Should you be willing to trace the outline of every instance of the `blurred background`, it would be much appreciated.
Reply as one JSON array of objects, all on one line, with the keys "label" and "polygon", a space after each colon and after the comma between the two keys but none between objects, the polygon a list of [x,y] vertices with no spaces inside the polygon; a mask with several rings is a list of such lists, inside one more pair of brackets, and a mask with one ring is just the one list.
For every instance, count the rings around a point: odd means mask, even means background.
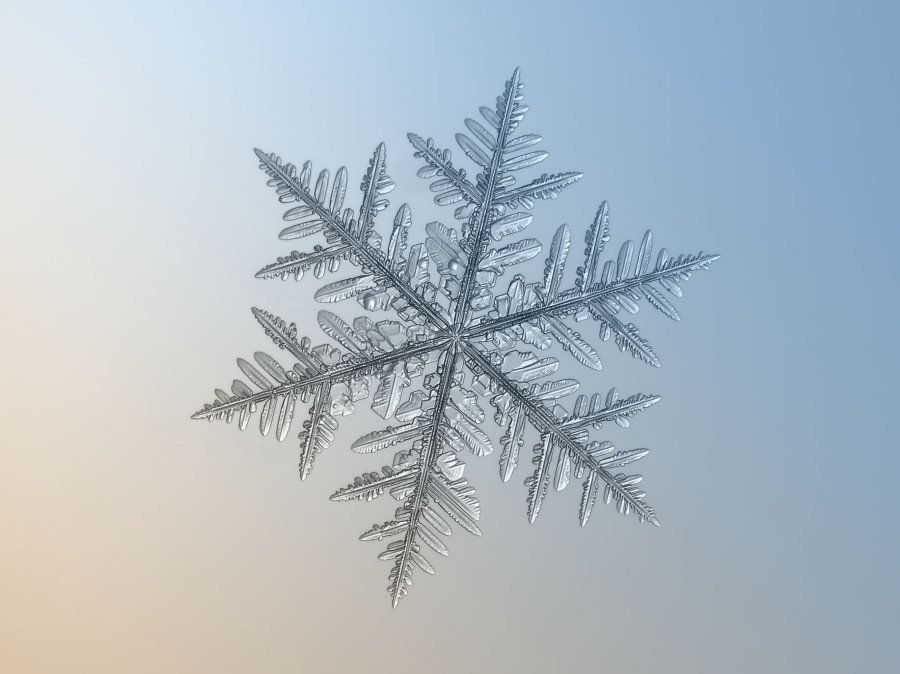
[{"label": "blurred background", "polygon": [[[5,1],[0,11],[0,353],[0,671],[11,674],[65,672],[550,672],[585,671],[700,673],[898,671],[900,507],[895,421],[897,361],[896,195],[898,172],[898,5],[890,2],[599,3],[47,3]],[[410,596],[393,612],[385,589],[389,567],[357,534],[393,513],[391,502],[332,504],[328,494],[391,456],[355,456],[345,447],[372,423],[364,414],[345,421],[334,445],[300,486],[294,432],[284,444],[222,424],[191,422],[188,416],[239,373],[233,361],[268,345],[248,308],[260,305],[308,328],[315,282],[255,281],[254,271],[296,246],[277,240],[281,210],[250,153],[254,145],[318,167],[347,165],[355,187],[378,140],[387,142],[394,203],[410,201],[417,225],[451,214],[432,205],[404,135],[413,130],[447,147],[480,105],[491,105],[518,64],[531,108],[523,128],[542,133],[551,156],[541,171],[581,170],[586,177],[559,199],[537,205],[533,232],[545,240],[564,221],[578,241],[602,198],[612,206],[612,248],[652,226],[657,242],[675,252],[713,251],[723,259],[687,283],[678,324],[643,309],[637,321],[662,358],[662,369],[648,368],[609,345],[600,350],[605,369],[584,378],[589,390],[660,393],[664,401],[609,439],[654,450],[640,470],[663,525],[659,530],[601,507],[581,531],[577,488],[549,497],[534,527],[525,520],[525,465],[506,486],[498,482],[495,458],[468,462],[482,502],[482,538],[455,534],[434,578],[418,574]]]}]

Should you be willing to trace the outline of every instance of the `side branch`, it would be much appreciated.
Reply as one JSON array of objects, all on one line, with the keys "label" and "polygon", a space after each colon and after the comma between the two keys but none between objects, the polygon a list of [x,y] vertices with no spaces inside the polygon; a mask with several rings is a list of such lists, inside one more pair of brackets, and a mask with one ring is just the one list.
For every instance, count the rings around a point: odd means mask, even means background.
[{"label": "side branch", "polygon": [[482,196],[477,187],[463,177],[459,170],[454,167],[433,144],[414,133],[407,133],[410,142],[417,151],[417,153],[431,165],[440,171],[440,175],[449,180],[451,185],[460,191],[471,204],[478,204],[481,200]]}]

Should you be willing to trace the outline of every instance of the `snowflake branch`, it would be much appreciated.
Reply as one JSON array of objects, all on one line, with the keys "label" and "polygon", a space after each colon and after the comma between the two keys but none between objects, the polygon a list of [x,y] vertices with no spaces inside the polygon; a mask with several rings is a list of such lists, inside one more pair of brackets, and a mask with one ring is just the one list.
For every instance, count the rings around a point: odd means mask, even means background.
[{"label": "snowflake branch", "polygon": [[310,388],[326,382],[342,382],[378,369],[385,365],[400,361],[441,348],[449,341],[446,336],[438,336],[434,338],[415,345],[403,347],[370,357],[364,360],[352,360],[318,372],[313,376],[236,398],[227,402],[220,401],[206,406],[192,415],[191,419],[211,419],[247,405],[264,402],[273,396],[277,397]]},{"label": "snowflake branch", "polygon": [[426,499],[429,480],[435,475],[434,468],[438,448],[441,444],[441,431],[444,408],[448,405],[453,379],[453,374],[458,348],[454,342],[444,354],[444,361],[440,366],[442,375],[435,399],[428,434],[424,441],[418,461],[418,478],[412,494],[406,503],[405,508],[410,515],[402,549],[398,556],[391,574],[392,583],[389,588],[394,608],[398,604],[401,598],[405,595],[411,572],[410,564],[417,547],[415,540],[418,525]]},{"label": "snowflake branch", "polygon": [[614,387],[610,392],[610,396],[606,405],[595,411],[587,411],[579,414],[577,402],[575,412],[560,424],[564,428],[572,430],[592,425],[598,428],[602,423],[613,421],[623,426],[628,426],[628,418],[656,404],[661,400],[661,396],[650,394],[635,394],[623,400],[617,400],[618,392]]},{"label": "snowflake branch", "polygon": [[552,175],[545,175],[536,179],[530,183],[514,189],[504,191],[496,200],[496,205],[508,205],[513,206],[526,200],[555,198],[564,188],[580,180],[584,175],[579,172],[568,172]]},{"label": "snowflake branch", "polygon": [[[326,409],[329,401],[329,396],[332,386],[332,382],[326,382],[318,385],[308,417],[300,434],[300,447],[299,470],[301,480],[305,480],[308,476],[317,457],[328,445],[334,436],[333,431],[337,426],[336,422]],[[330,421],[332,428],[326,428]]]},{"label": "snowflake branch", "polygon": [[449,191],[445,191],[435,196],[435,202],[439,204],[450,203],[449,199],[454,197],[458,191],[465,200],[472,204],[477,204],[482,200],[482,196],[477,187],[466,179],[464,171],[454,168],[450,160],[449,151],[441,151],[436,148],[432,139],[426,140],[414,133],[407,133],[410,142],[416,150],[414,156],[424,159],[437,174],[449,181],[446,187],[456,188]]},{"label": "snowflake branch", "polygon": [[[357,237],[345,227],[339,217],[327,208],[284,170],[283,166],[275,162],[272,157],[261,150],[255,148],[255,153],[266,168],[266,172],[286,186],[291,194],[311,208],[330,230],[339,236],[344,242],[362,262],[363,266],[367,267],[389,282],[419,314],[423,316],[437,329],[445,328],[449,324],[435,309],[432,304],[422,299],[388,264],[380,250],[375,249],[365,239]],[[368,225],[370,216],[360,213],[361,223]],[[368,192],[364,205],[369,204]]]},{"label": "snowflake branch", "polygon": [[259,279],[280,278],[286,279],[290,276],[294,276],[298,281],[302,276],[303,272],[317,264],[343,258],[352,251],[351,246],[339,244],[308,253],[292,252],[289,256],[279,257],[277,261],[265,266],[256,273],[255,277]]},{"label": "snowflake branch", "polygon": [[510,131],[510,125],[516,105],[519,88],[520,71],[517,67],[505,88],[497,128],[497,136],[489,164],[485,169],[480,182],[483,186],[482,198],[475,215],[472,231],[467,237],[471,243],[464,273],[461,282],[455,310],[454,325],[465,326],[470,312],[469,302],[474,293],[476,276],[488,237],[488,225],[495,209],[494,202],[503,154]]},{"label": "snowflake branch", "polygon": [[721,256],[715,254],[689,256],[683,261],[663,269],[645,273],[580,293],[576,290],[570,290],[559,294],[556,300],[542,304],[495,319],[486,319],[471,328],[464,330],[463,336],[467,338],[480,337],[525,322],[532,322],[544,316],[558,316],[571,314],[580,308],[607,299],[652,282],[678,276],[684,273],[706,268]]},{"label": "snowflake branch", "polygon": [[382,474],[374,473],[367,473],[357,478],[347,486],[339,489],[330,496],[331,501],[370,500],[382,494],[387,489],[412,484],[417,476],[416,468],[412,466],[399,470],[395,470],[391,467],[382,468]]},{"label": "snowflake branch", "polygon": [[596,474],[618,493],[622,495],[624,499],[637,514],[657,526],[659,522],[650,506],[642,500],[638,499],[619,483],[615,476],[599,464],[583,444],[573,439],[572,435],[562,422],[556,419],[547,407],[528,396],[500,370],[493,365],[480,351],[470,344],[463,344],[462,349],[467,356],[501,388],[507,392],[521,405],[531,421],[544,433],[551,433],[557,443],[574,454],[585,467]]}]

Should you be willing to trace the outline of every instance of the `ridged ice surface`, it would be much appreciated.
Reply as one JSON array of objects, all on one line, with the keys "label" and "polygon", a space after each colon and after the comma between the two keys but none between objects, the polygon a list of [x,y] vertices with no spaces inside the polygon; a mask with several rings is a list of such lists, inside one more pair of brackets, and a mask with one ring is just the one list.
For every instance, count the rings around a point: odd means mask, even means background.
[{"label": "ridged ice surface", "polygon": [[[379,558],[391,562],[388,590],[394,606],[408,593],[415,572],[434,573],[433,558],[449,555],[445,541],[454,526],[479,535],[480,501],[464,476],[463,455],[498,455],[500,479],[508,481],[524,462],[527,517],[534,522],[548,494],[578,482],[581,492],[578,520],[586,525],[599,500],[644,522],[659,523],[632,465],[649,453],[645,448],[620,448],[593,436],[607,423],[627,427],[631,418],[658,402],[656,394],[580,393],[578,380],[558,377],[559,360],[547,351],[556,344],[585,369],[600,369],[600,359],[591,341],[612,339],[620,350],[656,367],[658,356],[630,318],[644,302],[673,320],[680,319],[675,304],[692,273],[707,268],[718,256],[705,253],[670,255],[664,247],[656,251],[651,231],[607,257],[610,211],[603,202],[583,236],[562,225],[554,233],[540,278],[526,279],[514,267],[543,253],[540,241],[527,235],[535,200],[554,198],[583,176],[575,171],[524,177],[547,157],[538,134],[519,130],[527,111],[518,69],[506,84],[494,107],[482,107],[455,138],[475,176],[453,163],[450,152],[411,132],[408,137],[436,203],[450,208],[458,229],[435,221],[424,225],[424,241],[410,241],[412,212],[406,203],[396,209],[387,241],[374,231],[376,218],[390,218],[388,195],[393,188],[383,143],[375,149],[361,183],[362,198],[357,210],[347,207],[348,170],[314,172],[308,161],[299,168],[274,154],[256,150],[261,167],[286,210],[280,239],[318,238],[318,244],[282,256],[256,273],[259,278],[298,279],[309,273],[323,282],[313,297],[324,304],[354,300],[365,313],[349,322],[323,308],[316,317],[323,335],[299,336],[296,325],[259,308],[252,312],[290,366],[263,352],[237,362],[242,375],[193,416],[259,426],[260,433],[298,442],[300,478],[307,479],[317,459],[333,442],[341,417],[352,413],[365,398],[388,423],[351,443],[353,452],[396,452],[381,471],[361,474],[332,495],[332,501],[372,500],[386,493],[400,503],[391,518],[360,535],[363,541],[388,541]],[[500,427],[496,434],[484,431],[489,418]],[[501,436],[497,453],[490,437]]]}]

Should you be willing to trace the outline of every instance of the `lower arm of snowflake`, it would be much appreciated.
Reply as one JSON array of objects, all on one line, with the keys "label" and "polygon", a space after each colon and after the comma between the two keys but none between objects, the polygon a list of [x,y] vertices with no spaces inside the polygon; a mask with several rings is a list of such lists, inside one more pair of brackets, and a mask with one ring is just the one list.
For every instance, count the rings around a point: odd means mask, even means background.
[{"label": "lower arm of snowflake", "polygon": [[468,134],[456,134],[458,145],[479,170],[474,181],[452,163],[450,152],[412,133],[408,136],[438,205],[454,206],[460,232],[434,221],[426,225],[424,243],[408,244],[412,218],[406,203],[397,210],[386,246],[374,229],[377,214],[389,207],[385,195],[395,187],[386,170],[385,145],[377,146],[361,185],[362,201],[357,212],[344,207],[348,177],[342,166],[332,180],[324,169],[313,183],[309,161],[299,169],[273,154],[255,151],[281,202],[290,205],[280,237],[285,241],[319,234],[325,241],[308,252],[293,252],[258,271],[257,278],[299,279],[308,271],[319,279],[351,266],[353,275],[330,281],[315,292],[315,299],[326,304],[354,298],[365,311],[396,316],[376,322],[364,314],[349,324],[327,309],[318,313],[319,328],[339,346],[298,337],[296,325],[258,308],[252,312],[274,343],[297,360],[289,370],[265,353],[236,361],[246,380],[234,380],[230,393],[217,388],[215,400],[193,415],[195,419],[235,419],[243,430],[256,413],[261,434],[287,438],[298,404],[309,410],[299,434],[301,479],[307,478],[316,459],[334,439],[339,417],[354,412],[356,403],[372,394],[371,409],[396,423],[358,438],[350,448],[359,454],[400,447],[391,464],[359,476],[331,496],[334,501],[371,500],[387,492],[401,503],[393,518],[362,533],[361,540],[393,539],[378,557],[392,562],[388,588],[394,606],[407,594],[415,567],[431,575],[435,571],[425,548],[446,557],[451,522],[479,536],[480,503],[464,474],[463,450],[482,457],[493,452],[481,402],[489,401],[501,430],[500,479],[508,481],[516,469],[528,429],[536,431],[527,486],[527,516],[534,522],[552,484],[558,492],[574,480],[583,481],[579,520],[586,525],[598,498],[643,522],[659,523],[640,486],[642,476],[620,471],[649,453],[643,448],[619,450],[610,443],[591,439],[589,431],[610,422],[627,428],[630,418],[658,402],[659,396],[638,393],[621,399],[615,387],[605,395],[579,396],[566,407],[560,402],[580,388],[576,379],[555,378],[559,359],[535,353],[558,344],[584,367],[600,370],[599,356],[572,324],[593,320],[603,341],[613,338],[620,349],[653,366],[660,364],[651,346],[622,315],[635,313],[643,300],[670,318],[680,319],[671,297],[681,298],[681,283],[719,257],[708,254],[670,256],[664,248],[654,258],[649,230],[638,245],[625,241],[614,261],[601,259],[609,237],[609,209],[604,201],[585,235],[584,256],[571,286],[563,287],[572,234],[565,224],[555,231],[541,280],[529,281],[518,273],[502,288],[497,281],[508,269],[541,253],[538,239],[515,237],[531,224],[534,200],[552,198],[582,177],[580,173],[545,174],[517,186],[517,173],[546,159],[538,134],[517,132],[527,110],[517,69],[492,108],[480,107],[483,122],[465,119]]}]

